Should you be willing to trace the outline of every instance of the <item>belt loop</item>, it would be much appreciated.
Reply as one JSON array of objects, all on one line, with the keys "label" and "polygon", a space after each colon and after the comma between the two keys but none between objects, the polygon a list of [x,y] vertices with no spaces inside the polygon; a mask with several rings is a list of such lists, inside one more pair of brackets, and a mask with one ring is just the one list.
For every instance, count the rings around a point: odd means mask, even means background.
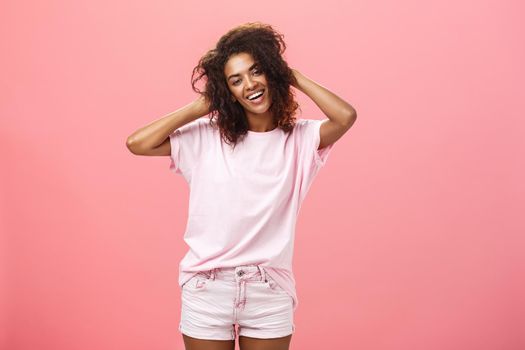
[{"label": "belt loop", "polygon": [[264,282],[268,282],[267,281],[264,268],[262,266],[258,265],[257,265],[261,273],[262,279]]},{"label": "belt loop", "polygon": [[215,279],[215,272],[216,268],[213,268],[211,271],[210,279],[213,280]]}]

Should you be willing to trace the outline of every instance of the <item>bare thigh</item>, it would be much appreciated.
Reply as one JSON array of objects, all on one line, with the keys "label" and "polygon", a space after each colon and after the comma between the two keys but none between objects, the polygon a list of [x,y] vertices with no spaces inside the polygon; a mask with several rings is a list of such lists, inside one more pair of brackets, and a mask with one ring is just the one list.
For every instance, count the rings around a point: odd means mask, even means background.
[{"label": "bare thigh", "polygon": [[188,336],[183,334],[184,345],[186,350],[235,350],[235,340],[213,340],[199,339]]},{"label": "bare thigh", "polygon": [[243,336],[239,336],[239,342],[240,350],[288,350],[292,335],[291,333],[290,335],[283,337],[278,338],[262,339]]}]

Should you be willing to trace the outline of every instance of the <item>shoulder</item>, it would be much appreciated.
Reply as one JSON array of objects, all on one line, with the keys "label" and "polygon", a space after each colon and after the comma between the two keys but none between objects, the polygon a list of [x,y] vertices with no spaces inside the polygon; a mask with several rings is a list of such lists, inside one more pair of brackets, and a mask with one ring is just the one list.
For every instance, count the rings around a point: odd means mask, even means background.
[{"label": "shoulder", "polygon": [[303,118],[296,120],[296,122],[294,128],[298,130],[300,134],[306,134],[315,132],[320,126],[323,120],[313,119],[308,119]]},{"label": "shoulder", "polygon": [[200,117],[190,122],[185,124],[176,130],[177,131],[181,134],[202,133],[207,132],[212,129],[212,127],[210,123],[210,118],[206,117]]},{"label": "shoulder", "polygon": [[201,117],[194,120],[187,124],[186,125],[194,127],[205,128],[211,127],[210,120],[210,118],[208,117]]},{"label": "shoulder", "polygon": [[310,119],[302,118],[297,120],[296,121],[296,125],[301,128],[309,128],[318,126],[324,121],[321,119]]}]

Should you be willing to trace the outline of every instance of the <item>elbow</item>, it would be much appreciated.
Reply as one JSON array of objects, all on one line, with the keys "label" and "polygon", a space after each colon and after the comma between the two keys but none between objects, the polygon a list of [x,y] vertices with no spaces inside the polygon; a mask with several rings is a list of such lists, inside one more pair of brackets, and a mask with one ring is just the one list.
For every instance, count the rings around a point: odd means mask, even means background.
[{"label": "elbow", "polygon": [[350,127],[353,125],[357,118],[357,114],[356,110],[352,108],[351,110],[347,111],[345,119],[345,126]]},{"label": "elbow", "polygon": [[126,146],[130,152],[136,155],[140,155],[139,147],[138,146],[131,136],[127,138],[126,142]]},{"label": "elbow", "polygon": [[355,120],[357,117],[357,110],[356,112],[355,108],[351,107],[352,108],[348,111],[349,117],[349,118]]}]

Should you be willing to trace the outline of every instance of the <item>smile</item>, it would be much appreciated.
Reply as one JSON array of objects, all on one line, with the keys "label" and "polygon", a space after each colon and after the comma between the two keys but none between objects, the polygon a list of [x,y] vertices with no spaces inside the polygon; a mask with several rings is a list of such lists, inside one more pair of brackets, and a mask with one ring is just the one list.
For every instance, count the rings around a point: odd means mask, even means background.
[{"label": "smile", "polygon": [[261,104],[265,97],[265,89],[264,89],[248,96],[247,99],[253,104]]}]

